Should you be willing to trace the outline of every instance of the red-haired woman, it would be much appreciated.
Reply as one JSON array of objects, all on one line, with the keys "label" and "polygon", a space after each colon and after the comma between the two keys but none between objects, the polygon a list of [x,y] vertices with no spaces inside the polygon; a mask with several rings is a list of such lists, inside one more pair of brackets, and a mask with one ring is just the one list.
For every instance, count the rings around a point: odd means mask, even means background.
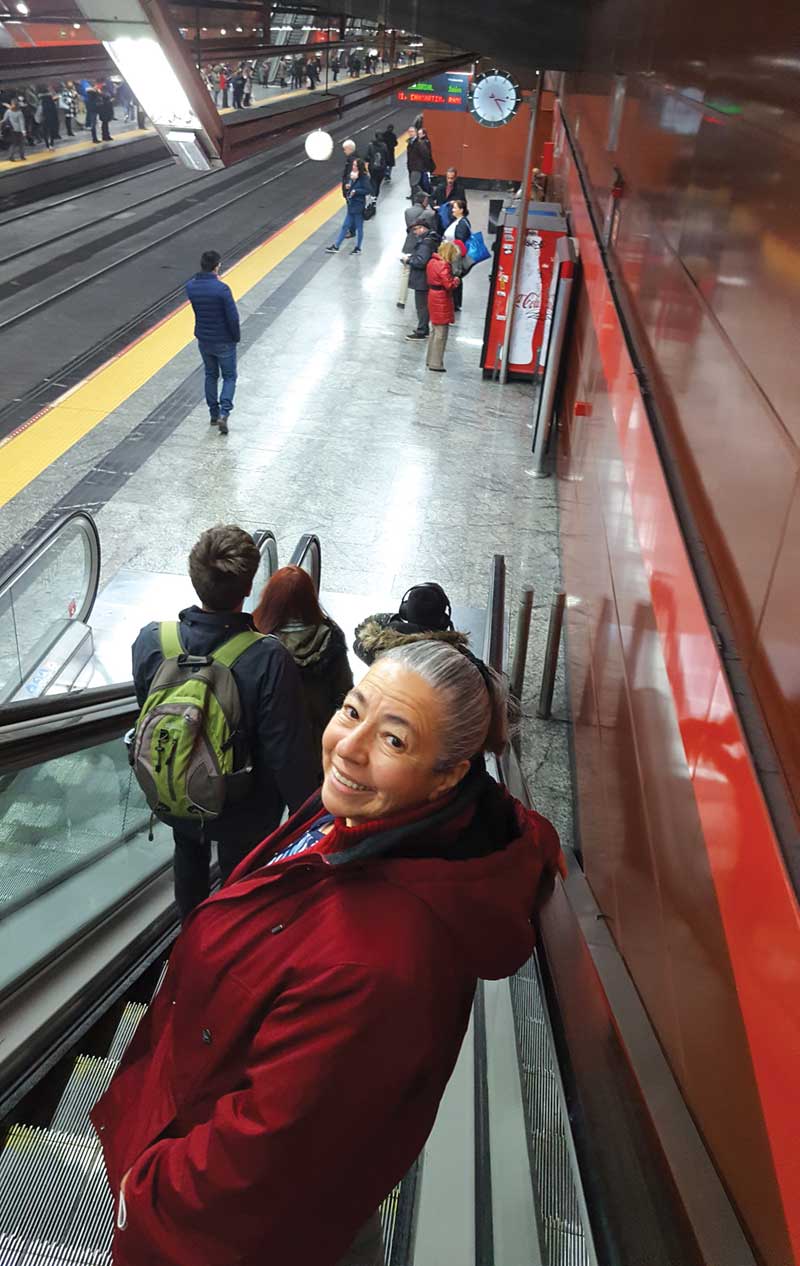
[{"label": "red-haired woman", "polygon": [[299,669],[311,727],[315,753],[319,766],[320,782],[322,777],[321,739],[326,726],[353,684],[344,635],[339,627],[321,608],[312,578],[301,568],[291,565],[279,569],[266,585],[253,616],[256,628],[262,633],[276,635],[293,657]]}]

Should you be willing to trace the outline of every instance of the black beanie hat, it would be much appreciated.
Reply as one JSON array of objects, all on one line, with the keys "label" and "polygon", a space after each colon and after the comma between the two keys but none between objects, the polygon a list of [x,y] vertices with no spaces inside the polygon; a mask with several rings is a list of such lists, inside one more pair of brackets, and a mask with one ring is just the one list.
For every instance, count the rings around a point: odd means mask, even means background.
[{"label": "black beanie hat", "polygon": [[392,619],[392,626],[399,630],[411,632],[444,631],[453,629],[451,617],[451,604],[444,590],[436,582],[428,582],[411,587],[402,599],[397,615]]}]

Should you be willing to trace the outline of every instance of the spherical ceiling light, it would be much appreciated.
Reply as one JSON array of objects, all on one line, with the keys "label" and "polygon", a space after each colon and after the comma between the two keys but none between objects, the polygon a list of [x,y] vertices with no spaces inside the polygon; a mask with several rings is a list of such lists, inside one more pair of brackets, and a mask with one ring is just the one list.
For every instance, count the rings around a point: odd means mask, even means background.
[{"label": "spherical ceiling light", "polygon": [[309,158],[318,161],[324,161],[330,158],[333,152],[334,142],[330,134],[322,130],[318,129],[309,134],[305,141],[305,149]]}]

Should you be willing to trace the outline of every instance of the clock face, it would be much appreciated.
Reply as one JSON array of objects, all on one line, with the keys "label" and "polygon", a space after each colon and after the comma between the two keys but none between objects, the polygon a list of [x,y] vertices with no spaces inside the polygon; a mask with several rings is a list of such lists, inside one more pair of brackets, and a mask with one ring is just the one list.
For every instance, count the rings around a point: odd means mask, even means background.
[{"label": "clock face", "polygon": [[476,76],[472,86],[470,100],[470,109],[480,124],[490,127],[499,127],[509,122],[514,116],[521,101],[521,93],[518,85],[508,73],[496,71]]}]

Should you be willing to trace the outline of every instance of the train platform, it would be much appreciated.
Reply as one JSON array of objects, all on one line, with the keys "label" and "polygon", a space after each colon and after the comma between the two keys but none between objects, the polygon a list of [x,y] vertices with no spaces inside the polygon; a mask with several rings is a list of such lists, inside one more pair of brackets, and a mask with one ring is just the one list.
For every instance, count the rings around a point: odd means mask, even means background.
[{"label": "train platform", "polygon": [[[202,528],[219,519],[272,526],[284,554],[300,531],[318,531],[325,540],[325,586],[351,596],[377,592],[390,607],[413,582],[438,579],[455,602],[473,606],[484,591],[492,553],[506,552],[514,585],[533,575],[544,607],[558,582],[557,513],[553,481],[537,481],[525,471],[531,424],[529,393],[522,385],[483,382],[479,362],[489,266],[476,267],[466,279],[464,307],[448,343],[446,376],[425,370],[425,346],[404,337],[414,327],[413,298],[403,312],[396,305],[408,188],[402,158],[394,180],[381,195],[378,215],[366,225],[363,256],[325,255],[344,213],[338,185],[224,274],[238,300],[243,321],[236,403],[227,438],[208,426],[202,375],[188,304],[169,316],[5,440],[0,451],[0,554],[4,554],[68,508],[87,506],[97,520],[103,544],[103,582],[123,570],[183,574],[188,550]],[[550,759],[540,791],[560,828],[569,833],[568,767]],[[487,227],[488,195],[474,194],[471,207],[474,227]],[[482,478],[476,485],[475,455],[480,454]]]}]

